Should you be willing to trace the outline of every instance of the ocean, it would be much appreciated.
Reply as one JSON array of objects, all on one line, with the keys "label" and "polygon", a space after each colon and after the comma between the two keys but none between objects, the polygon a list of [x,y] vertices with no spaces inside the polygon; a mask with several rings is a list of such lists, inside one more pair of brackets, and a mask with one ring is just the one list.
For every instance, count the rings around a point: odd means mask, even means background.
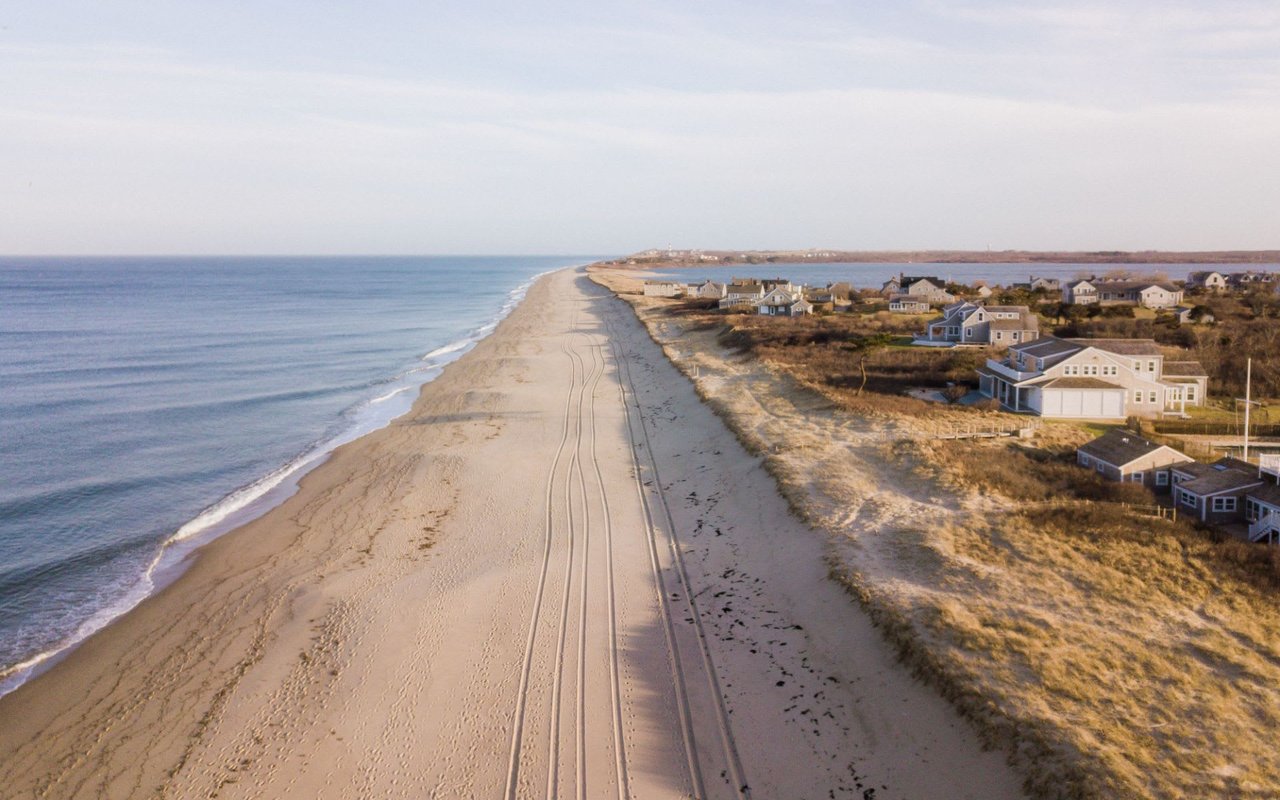
[{"label": "ocean", "polygon": [[0,257],[0,695],[13,689],[60,654],[132,607],[180,571],[184,560],[200,544],[254,517],[291,494],[298,478],[338,445],[384,425],[409,409],[418,389],[495,328],[539,273],[594,260],[588,257],[329,257],[37,258]]}]

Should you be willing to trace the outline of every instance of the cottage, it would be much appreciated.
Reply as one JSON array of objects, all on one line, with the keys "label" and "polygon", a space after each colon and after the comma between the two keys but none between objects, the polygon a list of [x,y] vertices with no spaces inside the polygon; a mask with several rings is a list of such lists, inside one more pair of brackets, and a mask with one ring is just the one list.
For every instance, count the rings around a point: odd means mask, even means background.
[{"label": "cottage", "polygon": [[939,278],[930,276],[907,276],[901,275],[896,278],[892,278],[883,285],[881,293],[892,300],[894,296],[907,295],[922,299],[931,304],[941,304],[954,302],[956,298],[946,290],[946,282]]},{"label": "cottage", "polygon": [[1229,286],[1237,288],[1244,288],[1256,284],[1265,283],[1272,280],[1274,276],[1269,273],[1263,272],[1247,271],[1243,272],[1230,273],[1226,278],[1226,281]]},{"label": "cottage", "polygon": [[927,325],[922,339],[916,339],[921,344],[943,344],[947,343],[991,345],[1003,347],[1020,342],[1031,341],[1039,337],[1039,318],[1025,306],[987,306],[966,301],[962,301],[944,307],[941,316],[930,321]]},{"label": "cottage", "polygon": [[1086,305],[1098,303],[1098,290],[1090,280],[1080,280],[1065,285],[1062,290],[1062,302],[1066,304]]},{"label": "cottage", "polygon": [[736,280],[725,286],[725,294],[720,300],[718,306],[722,309],[740,307],[752,307],[762,299],[767,294],[764,286],[761,282],[743,281]]},{"label": "cottage", "polygon": [[1183,290],[1174,285],[1166,282],[1134,281],[1101,281],[1093,284],[1097,292],[1098,298],[1097,302],[1104,305],[1136,304],[1147,308],[1158,309],[1173,308],[1183,301]]},{"label": "cottage", "polygon": [[1015,284],[1016,287],[1026,289],[1033,292],[1038,291],[1042,291],[1052,293],[1057,293],[1061,291],[1061,283],[1058,279],[1031,275],[1027,283],[1021,283]]},{"label": "cottage", "polygon": [[1186,283],[1186,288],[1199,288],[1211,291],[1221,291],[1226,289],[1228,285],[1226,277],[1222,273],[1215,271],[1197,271],[1189,274]]},{"label": "cottage", "polygon": [[693,293],[697,297],[701,299],[723,299],[726,294],[726,285],[708,279],[697,286]]},{"label": "cottage", "polygon": [[686,291],[686,286],[682,283],[675,281],[646,280],[644,283],[644,295],[650,297],[665,297],[669,298],[683,296]]},{"label": "cottage", "polygon": [[789,291],[780,287],[767,293],[756,305],[758,313],[762,315],[779,316],[798,316],[813,313],[813,305],[805,299],[801,291]]},{"label": "cottage", "polygon": [[852,288],[850,284],[846,282],[828,283],[825,287],[806,289],[804,298],[816,305],[829,305],[833,307],[840,305],[848,305]]},{"label": "cottage", "polygon": [[1077,449],[1077,460],[1081,466],[1093,469],[1101,476],[1114,481],[1141,483],[1161,492],[1167,491],[1170,484],[1170,466],[1193,461],[1190,457],[1169,446],[1157,444],[1127,430],[1113,429]]},{"label": "cottage", "polygon": [[914,313],[916,314],[927,313],[933,309],[928,301],[912,295],[896,295],[890,298],[889,307],[889,311],[897,313]]},{"label": "cottage", "polygon": [[1253,466],[1235,459],[1225,458],[1213,464],[1193,462],[1171,466],[1171,479],[1175,501],[1179,507],[1193,513],[1201,522],[1228,523],[1243,520],[1245,513],[1245,496],[1249,491],[1267,485]]},{"label": "cottage", "polygon": [[1009,355],[1002,360],[988,359],[985,366],[978,369],[980,393],[997,399],[1010,410],[1057,418],[1123,419],[1129,416],[1158,416],[1165,413],[1185,413],[1185,406],[1202,404],[1207,390],[1207,375],[1196,361],[1175,361],[1166,366],[1160,347],[1153,340],[1125,339],[1062,339],[1050,336],[1009,346]]},{"label": "cottage", "polygon": [[1245,520],[1249,525],[1249,539],[1254,542],[1265,541],[1269,544],[1280,542],[1280,486],[1265,484],[1247,492],[1245,496]]}]

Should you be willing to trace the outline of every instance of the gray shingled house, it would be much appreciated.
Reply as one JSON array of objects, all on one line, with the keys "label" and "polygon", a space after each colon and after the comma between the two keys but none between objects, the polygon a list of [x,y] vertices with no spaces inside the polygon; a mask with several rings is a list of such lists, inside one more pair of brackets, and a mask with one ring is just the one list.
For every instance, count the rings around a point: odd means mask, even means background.
[{"label": "gray shingled house", "polygon": [[1171,466],[1174,499],[1179,507],[1194,513],[1202,522],[1219,523],[1239,522],[1244,519],[1246,510],[1245,497],[1250,491],[1267,485],[1256,466],[1231,458],[1224,458],[1212,464],[1193,462]]},{"label": "gray shingled house", "polygon": [[1171,447],[1152,442],[1128,430],[1113,429],[1077,449],[1078,463],[1084,467],[1093,469],[1100,475],[1112,481],[1140,483],[1160,492],[1167,492],[1171,481],[1170,467],[1194,461],[1190,457]]}]

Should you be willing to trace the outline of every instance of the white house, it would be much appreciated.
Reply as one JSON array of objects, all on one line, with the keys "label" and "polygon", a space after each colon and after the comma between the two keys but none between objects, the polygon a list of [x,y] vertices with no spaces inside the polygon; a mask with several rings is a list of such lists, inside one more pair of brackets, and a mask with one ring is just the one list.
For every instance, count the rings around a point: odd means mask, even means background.
[{"label": "white house", "polygon": [[675,281],[666,281],[646,280],[644,283],[644,295],[652,297],[676,297],[683,296],[686,291],[686,286],[682,283]]},{"label": "white house", "polygon": [[813,313],[813,305],[805,299],[801,291],[791,291],[778,287],[767,293],[761,300],[756,303],[757,312],[762,315],[779,316],[797,316]]},{"label": "white house", "polygon": [[1226,289],[1228,285],[1227,279],[1222,273],[1215,271],[1200,271],[1190,273],[1186,281],[1187,288],[1203,288],[1207,290],[1217,291],[1221,291]]},{"label": "white house", "polygon": [[1160,309],[1173,308],[1182,302],[1184,291],[1171,283],[1146,281],[1100,281],[1093,284],[1098,294],[1098,302],[1105,305],[1136,304],[1147,308]]},{"label": "white house", "polygon": [[980,393],[998,399],[1007,409],[1055,418],[1124,419],[1130,416],[1150,417],[1183,412],[1186,406],[1201,405],[1207,390],[1207,375],[1197,362],[1181,361],[1166,363],[1160,347],[1153,340],[1101,339],[1062,339],[1055,337],[1043,337],[1033,341],[1010,346],[1008,355],[1004,360],[988,359],[985,366],[978,369]]}]

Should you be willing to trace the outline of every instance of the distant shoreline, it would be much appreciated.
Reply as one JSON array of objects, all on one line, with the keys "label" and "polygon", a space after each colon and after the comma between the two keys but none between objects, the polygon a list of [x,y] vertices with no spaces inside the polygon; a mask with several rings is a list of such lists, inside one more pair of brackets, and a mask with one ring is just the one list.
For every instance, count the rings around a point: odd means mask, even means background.
[{"label": "distant shoreline", "polygon": [[596,263],[620,268],[701,267],[717,265],[786,263],[1019,264],[1187,264],[1264,266],[1280,264],[1280,250],[1180,251],[1031,251],[1024,250],[982,251],[948,250],[886,251],[795,250],[791,251],[650,250]]}]

